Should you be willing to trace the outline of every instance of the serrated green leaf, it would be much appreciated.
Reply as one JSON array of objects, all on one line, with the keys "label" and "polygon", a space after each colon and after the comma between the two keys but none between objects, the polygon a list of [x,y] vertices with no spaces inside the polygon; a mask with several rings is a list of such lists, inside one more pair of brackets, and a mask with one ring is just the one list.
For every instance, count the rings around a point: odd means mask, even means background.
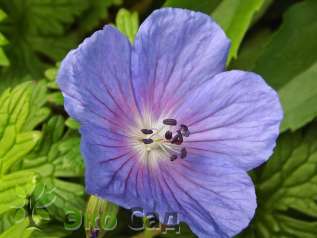
[{"label": "serrated green leaf", "polygon": [[48,116],[49,110],[43,107],[46,95],[45,86],[40,83],[35,83],[27,82],[29,83],[24,83],[12,89],[6,90],[0,97],[0,159],[2,163],[0,174],[4,174],[8,173],[10,169],[23,159],[37,144],[41,137],[41,133],[37,131],[31,131],[34,127]]},{"label": "serrated green leaf", "polygon": [[120,9],[116,17],[116,25],[119,30],[128,37],[128,38],[132,44],[133,44],[135,36],[138,30],[139,26],[139,22],[138,13],[136,12],[129,12],[128,10],[124,9]]},{"label": "serrated green leaf", "polygon": [[47,69],[44,74],[46,78],[50,81],[55,81],[57,75],[58,69],[56,68],[49,68],[51,69]]},{"label": "serrated green leaf", "polygon": [[47,210],[51,217],[61,221],[65,221],[67,215],[73,212],[83,212],[85,205],[83,198],[84,192],[84,187],[81,185],[75,183],[67,182],[61,180],[47,177],[49,178],[42,178],[41,182],[37,184],[36,188],[32,195],[33,204],[33,208],[39,210],[43,209]]},{"label": "serrated green leaf", "polygon": [[41,59],[38,53],[40,53],[52,60],[60,60],[67,52],[72,47],[76,44],[77,38],[74,34],[66,34],[66,31],[73,22],[88,6],[88,2],[84,0],[16,0],[10,1],[4,0],[0,0],[0,6],[8,15],[3,32],[10,42],[10,44],[7,48],[7,54],[12,64],[5,76],[14,78],[16,76],[22,80],[25,74],[31,74],[32,76],[39,77],[47,66]]},{"label": "serrated green leaf", "polygon": [[100,22],[100,21],[104,21],[108,15],[108,13],[107,8],[108,8],[113,5],[117,5],[121,4],[122,0],[90,0],[90,1],[86,3],[90,3],[86,9],[83,13],[80,20],[81,24],[80,29],[83,32],[87,32],[91,31],[96,27],[97,27]]},{"label": "serrated green leaf", "polygon": [[[44,82],[28,82],[21,84],[12,89],[8,89],[1,95],[0,100],[0,115],[6,115],[4,118],[0,117],[0,120],[7,120],[0,122],[0,124],[12,124],[16,125],[17,132],[24,131],[28,131],[33,129],[37,125],[41,122],[46,119],[49,114],[49,109],[43,106],[46,102],[46,87]],[[0,137],[1,135],[1,131],[3,132],[0,127]]]},{"label": "serrated green leaf", "polygon": [[[3,48],[1,47],[7,45],[9,43],[5,36],[0,32],[0,66],[9,66],[10,64],[10,62],[5,53]],[[1,9],[0,10],[0,22],[4,20],[7,16],[5,12]]]},{"label": "serrated green leaf", "polygon": [[83,161],[80,152],[80,139],[77,133],[76,136],[66,133],[65,122],[61,116],[54,116],[45,124],[42,131],[43,136],[37,147],[22,161],[20,169],[36,172],[40,177],[39,181],[33,194],[33,207],[42,209],[43,205],[47,210],[50,218],[54,218],[63,221],[70,210],[82,211],[84,207],[84,201],[83,197],[84,193],[84,187],[80,184],[67,182],[60,178],[71,177],[82,177],[84,168]]},{"label": "serrated green leaf", "polygon": [[49,164],[54,167],[54,172],[51,176],[62,177],[78,177],[82,176],[84,168],[83,162],[80,151],[80,138],[77,136],[65,136],[65,122],[63,118],[59,116],[53,116],[44,127],[42,131],[43,136],[38,147],[28,156],[24,159],[22,167],[24,169],[37,169],[37,168],[45,165],[48,172],[50,170],[47,164]]},{"label": "serrated green leaf", "polygon": [[[29,231],[24,234],[20,233],[15,234],[12,229],[15,227],[15,222],[21,220],[21,217],[27,216],[27,212],[24,208],[28,203],[30,197],[36,186],[37,171],[26,170],[22,171],[20,165],[23,161],[37,146],[42,137],[42,132],[32,130],[40,123],[48,117],[49,110],[43,106],[46,102],[46,86],[45,82],[36,83],[34,82],[28,82],[19,85],[12,89],[8,89],[1,94],[0,99],[0,209],[1,217],[0,232],[6,230],[11,233],[3,233],[5,238],[8,234],[17,235],[16,237],[26,237]],[[16,213],[13,219],[7,219],[13,209]]]},{"label": "serrated green leaf", "polygon": [[67,140],[66,140],[59,145],[58,149],[60,152],[60,154],[58,158],[54,160],[55,171],[54,175],[58,177],[74,177],[82,175],[83,173],[84,168],[82,159],[79,147],[80,143],[80,138],[72,138]]},{"label": "serrated green leaf", "polygon": [[240,237],[259,237],[267,238],[272,237],[276,238],[281,237],[292,237],[296,238],[309,237],[315,237],[317,230],[317,203],[316,199],[317,195],[317,158],[316,125],[312,125],[309,129],[307,133],[298,132],[293,134],[289,133],[284,134],[279,140],[275,153],[265,166],[261,170],[257,172],[256,180],[256,184],[258,200],[258,208],[256,218],[250,228]]},{"label": "serrated green leaf", "polygon": [[0,65],[3,66],[8,66],[10,65],[10,61],[9,60],[5,54],[4,50],[1,48],[0,49]]},{"label": "serrated green leaf", "polygon": [[11,43],[6,49],[7,54],[12,63],[10,67],[3,73],[2,77],[7,79],[7,85],[13,86],[21,82],[26,74],[30,74],[35,78],[41,78],[44,70],[49,66],[49,62],[54,61],[60,61],[70,49],[74,48],[82,39],[94,29],[100,26],[107,15],[107,8],[114,4],[121,3],[117,0],[91,0],[89,1],[83,0],[17,0],[9,1],[5,0],[0,0],[0,8],[4,9],[8,15],[8,17],[3,28],[4,34]]},{"label": "serrated green leaf", "polygon": [[32,236],[32,238],[62,238],[68,236],[70,232],[66,231],[64,227],[62,226],[52,225],[50,224],[44,227],[40,227],[39,229],[33,231]]},{"label": "serrated green leaf", "polygon": [[7,16],[7,15],[1,8],[0,10],[0,21],[3,21]]},{"label": "serrated green leaf", "polygon": [[264,0],[223,0],[213,12],[212,15],[218,24],[223,28],[227,35],[231,40],[231,47],[227,61],[228,65],[232,58],[236,58],[242,40],[252,22],[255,13],[259,11],[264,4]]},{"label": "serrated green leaf", "polygon": [[65,121],[65,125],[70,128],[76,130],[80,128],[80,124],[78,122],[71,118],[69,118]]},{"label": "serrated green leaf", "polygon": [[[12,166],[13,166],[18,162],[22,160],[35,146],[38,142],[41,137],[41,133],[35,131],[16,134],[15,128],[13,127],[14,132],[13,130],[12,132],[12,127],[8,127],[7,132],[8,130],[10,134],[6,134],[6,132],[4,134],[5,141],[2,144],[2,139],[0,142],[2,146],[0,146],[0,150],[2,153],[2,157],[1,155],[0,160],[2,160],[2,168],[0,172],[0,174],[4,174],[8,173]],[[11,144],[9,144],[7,138],[11,139],[10,140]],[[12,136],[14,136],[14,141],[11,141]]]},{"label": "serrated green leaf", "polygon": [[62,106],[64,103],[64,99],[63,95],[59,92],[53,92],[55,93],[50,93],[48,96],[48,102],[53,104]]},{"label": "serrated green leaf", "polygon": [[5,233],[0,234],[0,238],[9,238],[7,237],[14,238],[28,238],[32,236],[32,232],[34,231],[34,228],[29,228],[29,226],[30,224],[28,219],[27,218],[22,221],[18,222],[13,226],[4,232]]},{"label": "serrated green leaf", "polygon": [[22,172],[17,172],[7,175],[0,177],[0,215],[12,209],[23,208],[27,203],[27,198],[33,191],[35,187],[36,181],[36,174],[32,172],[20,171]]},{"label": "serrated green leaf", "polygon": [[191,10],[203,12],[207,14],[210,14],[221,1],[222,0],[202,0],[198,1],[190,0],[167,0],[164,5],[164,7],[173,7],[189,9]]}]

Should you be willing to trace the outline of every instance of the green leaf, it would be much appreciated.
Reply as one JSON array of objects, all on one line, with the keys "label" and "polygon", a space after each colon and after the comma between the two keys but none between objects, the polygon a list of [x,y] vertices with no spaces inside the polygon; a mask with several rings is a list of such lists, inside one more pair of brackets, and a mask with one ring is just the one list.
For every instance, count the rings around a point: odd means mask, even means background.
[{"label": "green leaf", "polygon": [[272,37],[272,33],[270,29],[264,28],[259,31],[252,34],[242,46],[237,59],[236,60],[232,60],[230,66],[231,69],[237,69],[251,71],[255,66],[256,61],[261,54],[265,49],[266,46],[270,41]]},{"label": "green leaf", "polygon": [[82,38],[101,25],[107,16],[107,8],[114,4],[118,4],[122,1],[114,0],[26,0],[16,0],[10,1],[4,0],[0,0],[0,8],[4,9],[8,15],[8,19],[4,22],[2,29],[4,34],[11,43],[7,48],[7,54],[12,63],[8,70],[3,72],[2,78],[6,77],[9,82],[11,87],[22,81],[27,73],[36,78],[40,79],[44,70],[49,66],[49,62],[53,62],[60,61],[70,49],[74,48],[82,39]]},{"label": "green leaf", "polygon": [[164,7],[173,7],[189,9],[191,10],[203,12],[207,14],[210,14],[221,1],[222,0],[202,0],[198,1],[190,0],[167,0],[164,5]]},{"label": "green leaf", "polygon": [[289,82],[283,87],[279,91],[280,98],[284,109],[284,114],[285,114],[281,129],[282,132],[289,128],[293,130],[299,128],[314,119],[317,114],[317,84],[316,80],[317,74],[317,60],[314,64],[305,71],[301,73],[296,76]]},{"label": "green leaf", "polygon": [[66,31],[74,21],[76,17],[82,13],[88,5],[87,1],[83,0],[16,0],[10,1],[4,0],[0,0],[0,7],[6,12],[8,16],[7,20],[3,24],[3,29],[2,33],[8,38],[10,44],[7,48],[8,55],[12,63],[6,76],[14,77],[18,75],[21,80],[26,73],[36,77],[40,76],[47,65],[40,59],[43,55],[47,58],[54,61],[59,60],[64,56],[69,49],[76,45],[77,40],[75,36],[70,34],[66,34]]},{"label": "green leaf", "polygon": [[84,193],[84,189],[82,185],[75,182],[66,182],[63,178],[72,178],[81,177],[83,174],[84,166],[80,151],[80,138],[76,131],[66,131],[64,119],[60,116],[53,116],[44,126],[42,130],[43,136],[36,149],[33,150],[29,155],[25,157],[20,166],[20,169],[37,172],[36,173],[41,176],[32,197],[35,208],[44,206],[49,213],[50,217],[63,221],[69,211],[82,211],[84,208],[84,201],[83,197]]},{"label": "green leaf", "polygon": [[65,121],[65,125],[70,128],[73,129],[79,129],[80,125],[78,122],[71,118],[69,118]]},{"label": "green leaf", "polygon": [[[17,132],[24,131],[30,131],[41,122],[46,119],[50,112],[48,108],[44,107],[44,105],[46,102],[46,85],[42,82],[37,83],[33,82],[26,82],[12,89],[7,89],[0,97],[0,125],[15,124]],[[0,137],[2,133],[4,128],[0,126]]]},{"label": "green leaf", "polygon": [[0,97],[0,160],[2,163],[0,174],[6,174],[13,166],[24,158],[37,144],[41,137],[41,133],[37,131],[30,131],[48,116],[49,112],[47,108],[43,107],[45,102],[46,94],[46,90],[44,84],[28,82],[11,89],[6,90]]},{"label": "green leaf", "polygon": [[46,81],[49,92],[47,96],[47,101],[51,104],[55,105],[56,106],[63,106],[64,102],[64,99],[62,94],[56,82],[57,72],[58,74],[59,62],[58,64],[57,62],[56,67],[50,68],[49,69],[45,71],[45,77],[42,81]]},{"label": "green leaf", "polygon": [[49,219],[53,218],[58,220],[62,222],[66,220],[67,215],[75,212],[80,214],[84,211],[85,203],[83,199],[84,191],[84,187],[78,184],[64,181],[50,177],[42,178],[36,187],[32,195],[32,199],[33,209],[37,215],[44,211],[48,211],[49,215]]},{"label": "green leaf", "polygon": [[3,66],[8,66],[10,65],[10,61],[9,60],[5,54],[4,50],[1,48],[0,49],[0,65]]},{"label": "green leaf", "polygon": [[[10,64],[9,60],[6,55],[3,48],[1,47],[8,44],[8,41],[4,35],[0,32],[0,66],[9,66]],[[5,12],[1,9],[0,10],[0,22],[2,22],[7,16]]]},{"label": "green leaf", "polygon": [[[0,232],[4,230],[6,235],[11,233],[18,218],[8,219],[8,215],[13,209],[21,212],[24,218],[29,214],[29,218],[38,225],[42,225],[49,219],[56,219],[63,222],[70,211],[82,212],[85,206],[84,199],[84,188],[81,184],[81,180],[72,179],[72,183],[59,177],[78,177],[83,175],[83,162],[79,150],[80,138],[76,130],[66,131],[64,119],[60,116],[53,116],[43,127],[42,132],[32,130],[47,118],[49,111],[45,106],[48,97],[45,80],[37,83],[29,82],[21,84],[14,88],[4,91],[0,98],[0,216]],[[69,233],[65,232],[51,232],[50,237],[58,236],[63,237]],[[23,233],[12,233],[12,236],[21,237],[28,237]],[[43,233],[36,231],[37,237],[43,237]],[[27,204],[29,209],[25,208]]]},{"label": "green leaf", "polygon": [[[37,171],[25,170],[21,170],[21,164],[37,147],[42,138],[42,133],[38,131],[34,131],[35,127],[46,119],[49,113],[49,109],[44,106],[46,102],[46,82],[41,82],[37,83],[33,82],[26,82],[15,87],[15,88],[4,91],[0,97],[0,212],[1,216],[0,221],[0,232],[8,229],[8,236],[12,231],[10,227],[17,221],[21,220],[21,216],[25,217],[28,211],[23,208],[28,204],[30,197],[37,185],[36,180],[38,176]],[[21,214],[20,218],[15,215],[13,217],[10,215],[13,210]],[[17,233],[17,237],[24,237],[24,234]]]},{"label": "green leaf", "polygon": [[279,140],[275,153],[265,166],[261,170],[256,173],[256,183],[258,202],[257,216],[250,227],[241,237],[271,238],[288,237],[300,238],[305,237],[315,237],[317,230],[317,203],[316,199],[317,195],[317,144],[316,137],[317,127],[314,125],[309,127],[307,133],[298,132],[293,134],[289,133],[284,134]]},{"label": "green leaf", "polygon": [[9,238],[7,237],[14,238],[29,238],[31,237],[34,230],[34,228],[29,228],[29,226],[30,224],[28,219],[24,219],[23,221],[18,222],[13,226],[4,232],[5,233],[0,234],[0,238]]},{"label": "green leaf", "polygon": [[317,103],[317,81],[313,79],[317,77],[316,64],[317,66],[317,54],[311,53],[317,51],[317,43],[316,39],[317,29],[317,2],[313,0],[308,0],[297,4],[286,12],[283,23],[278,32],[273,37],[271,41],[257,60],[254,70],[263,76],[270,85],[279,90],[279,92],[285,113],[285,120],[283,121],[282,130],[290,129],[295,130],[312,120],[317,114],[315,107]]},{"label": "green leaf", "polygon": [[16,209],[23,208],[27,203],[27,197],[31,195],[35,187],[36,181],[36,174],[31,172],[21,171],[22,172],[17,172],[7,175],[0,177],[0,215],[12,209]]},{"label": "green leaf", "polygon": [[261,75],[272,87],[278,91],[284,111],[284,119],[281,130],[284,131],[288,129],[295,130],[303,126],[315,118],[317,114],[315,107],[317,103],[317,81],[313,79],[317,77],[316,69],[317,59],[316,54],[312,54],[317,50],[317,43],[315,39],[317,32],[317,18],[316,14],[317,8],[317,2],[312,0],[307,0],[290,7],[284,16],[282,24],[276,33],[272,34],[268,29],[257,33],[246,42],[237,60],[230,67],[255,71]]},{"label": "green leaf", "polygon": [[139,22],[138,13],[136,12],[129,12],[128,10],[124,9],[120,9],[116,17],[116,25],[119,30],[128,37],[128,38],[132,44],[133,44],[135,36],[138,30],[139,26]]},{"label": "green leaf", "polygon": [[80,21],[81,22],[80,29],[83,33],[91,31],[95,28],[100,24],[100,21],[104,21],[107,18],[108,14],[107,8],[108,8],[113,5],[117,5],[121,4],[122,0],[89,0],[91,1],[87,1],[88,5],[88,6],[84,12],[82,13]]},{"label": "green leaf", "polygon": [[[83,162],[80,151],[80,139],[78,134],[73,135],[69,135],[65,134],[65,124],[64,119],[60,116],[53,116],[44,126],[42,131],[43,135],[38,147],[30,154],[25,158],[22,165],[21,165],[23,169],[29,169],[36,170],[44,176],[69,177],[78,177],[82,176],[84,168]],[[48,174],[45,172],[53,170],[53,172]],[[47,166],[45,171],[42,166]],[[55,169],[49,169],[51,165]],[[39,170],[36,168],[41,168]]]},{"label": "green leaf", "polygon": [[48,96],[48,102],[56,105],[62,106],[64,103],[64,99],[63,95],[59,92],[52,92],[54,93],[50,93]]},{"label": "green leaf", "polygon": [[63,226],[59,226],[50,224],[44,227],[40,227],[39,229],[33,231],[32,236],[32,238],[60,238],[68,236],[70,232],[66,231],[64,227]]},{"label": "green leaf", "polygon": [[291,7],[286,13],[283,19],[283,23],[257,61],[254,69],[266,79],[268,83],[276,89],[280,89],[281,88],[295,77],[309,68],[317,61],[317,55],[312,53],[316,51],[317,47],[316,35],[317,33],[317,15],[315,14],[317,10],[317,2],[313,0],[306,0]]},{"label": "green leaf", "polygon": [[16,134],[15,126],[7,127],[3,135],[3,137],[0,141],[0,159],[2,163],[2,167],[0,173],[0,175],[8,173],[11,168],[18,162],[22,160],[35,146],[39,140],[41,136],[41,132],[28,132]]},{"label": "green leaf", "polygon": [[212,15],[218,23],[223,28],[227,35],[231,40],[231,47],[227,61],[229,65],[232,58],[236,58],[242,40],[252,22],[255,13],[259,11],[264,4],[264,0],[223,0],[214,11]]}]

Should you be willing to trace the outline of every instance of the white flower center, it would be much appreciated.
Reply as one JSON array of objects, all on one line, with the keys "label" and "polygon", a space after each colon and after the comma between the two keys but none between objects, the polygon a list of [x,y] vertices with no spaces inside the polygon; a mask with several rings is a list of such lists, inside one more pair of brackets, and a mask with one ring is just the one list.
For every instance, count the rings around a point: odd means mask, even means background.
[{"label": "white flower center", "polygon": [[173,161],[179,158],[181,159],[185,159],[187,155],[187,151],[183,144],[184,139],[190,135],[189,130],[187,126],[182,124],[178,124],[177,120],[172,118],[164,118],[166,119],[157,120],[154,124],[152,120],[148,120],[141,122],[139,127],[134,132],[133,138],[135,138],[133,145],[134,148],[140,155],[141,160],[146,163],[156,163],[160,159],[165,159]]}]

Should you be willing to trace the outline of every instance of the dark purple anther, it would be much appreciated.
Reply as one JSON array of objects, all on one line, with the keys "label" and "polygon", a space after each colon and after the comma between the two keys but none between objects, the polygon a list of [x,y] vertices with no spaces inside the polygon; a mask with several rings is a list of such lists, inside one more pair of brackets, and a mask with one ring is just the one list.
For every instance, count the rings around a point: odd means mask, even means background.
[{"label": "dark purple anther", "polygon": [[149,144],[153,143],[153,140],[149,138],[150,139],[144,139],[142,140],[144,144]]},{"label": "dark purple anther", "polygon": [[174,136],[171,142],[172,144],[181,145],[183,141],[183,137],[181,133],[179,133],[175,136]]},{"label": "dark purple anther", "polygon": [[163,124],[173,126],[177,125],[177,121],[174,119],[164,119],[163,122]]},{"label": "dark purple anther", "polygon": [[144,134],[153,134],[153,130],[149,129],[141,129],[141,132]]},{"label": "dark purple anther", "polygon": [[173,154],[172,156],[171,154],[170,160],[173,161],[177,159],[177,155]]},{"label": "dark purple anther", "polygon": [[172,132],[170,131],[166,131],[165,136],[166,139],[169,140],[172,138]]},{"label": "dark purple anther", "polygon": [[181,151],[181,155],[180,155],[183,160],[187,155],[187,152],[186,148],[182,148]]},{"label": "dark purple anther", "polygon": [[185,137],[188,137],[190,134],[190,132],[187,126],[183,124],[180,125],[180,130],[181,134]]}]

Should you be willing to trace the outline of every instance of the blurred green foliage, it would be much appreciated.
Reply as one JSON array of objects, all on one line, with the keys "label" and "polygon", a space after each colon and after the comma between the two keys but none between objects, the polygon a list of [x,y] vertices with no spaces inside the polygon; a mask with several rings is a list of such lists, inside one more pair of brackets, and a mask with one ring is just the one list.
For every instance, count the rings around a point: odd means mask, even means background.
[{"label": "blurred green foliage", "polygon": [[[179,7],[203,12],[214,18],[223,28],[233,44],[227,62],[229,69],[251,70],[260,74],[279,93],[285,114],[281,132],[275,152],[269,162],[250,173],[256,185],[258,200],[258,208],[255,218],[247,229],[237,237],[258,238],[282,237],[301,238],[315,238],[317,233],[317,133],[316,121],[317,109],[317,0],[288,1],[260,0],[204,0],[200,1],[186,0],[169,0],[165,1],[143,0],[139,1],[101,0],[0,0],[0,238],[28,238],[85,237],[84,223],[89,224],[93,213],[118,216],[119,223],[117,229],[106,233],[104,237],[174,237],[178,235],[172,233],[165,235],[148,230],[138,234],[128,231],[128,212],[114,205],[91,197],[87,211],[91,217],[81,220],[81,224],[73,230],[67,230],[63,225],[73,221],[69,214],[84,213],[88,199],[83,183],[84,165],[80,152],[80,139],[77,122],[67,117],[63,107],[63,98],[55,81],[60,61],[70,49],[75,47],[87,36],[105,24],[113,24],[133,42],[141,20],[157,7]],[[182,225],[181,237],[195,237],[186,225]],[[91,235],[94,230],[86,230]]]}]

